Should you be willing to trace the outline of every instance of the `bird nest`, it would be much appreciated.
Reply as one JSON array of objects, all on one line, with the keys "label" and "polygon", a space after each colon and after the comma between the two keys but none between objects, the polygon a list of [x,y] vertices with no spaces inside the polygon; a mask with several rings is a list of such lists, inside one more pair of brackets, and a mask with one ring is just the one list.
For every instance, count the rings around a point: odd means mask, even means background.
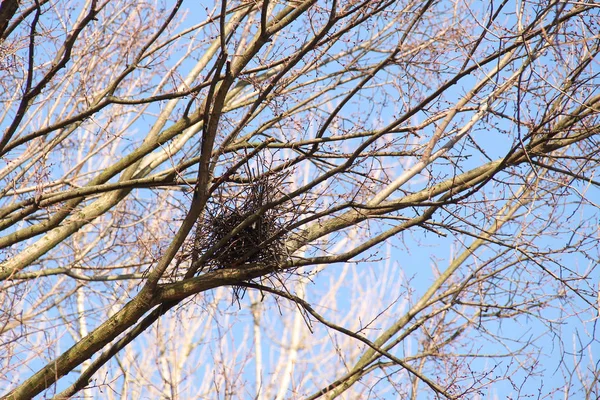
[{"label": "bird nest", "polygon": [[263,177],[240,185],[221,190],[212,197],[212,202],[208,204],[203,218],[197,223],[194,247],[202,270],[210,271],[228,268],[236,268],[244,265],[259,264],[275,267],[288,258],[285,245],[286,233],[286,212],[281,205],[272,206],[281,184],[281,179]]}]

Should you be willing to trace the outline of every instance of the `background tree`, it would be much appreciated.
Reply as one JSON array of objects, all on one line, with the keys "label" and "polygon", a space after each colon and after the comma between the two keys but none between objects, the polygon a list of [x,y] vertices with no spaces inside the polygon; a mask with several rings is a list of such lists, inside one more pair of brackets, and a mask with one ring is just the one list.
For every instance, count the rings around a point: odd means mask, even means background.
[{"label": "background tree", "polygon": [[380,398],[387,395],[405,398],[552,397],[593,398],[598,397],[598,183],[600,97],[598,67],[600,7],[592,1],[569,1],[255,0],[210,2],[6,0],[0,6],[1,101],[0,272],[0,385],[6,398],[93,396],[113,398]]}]

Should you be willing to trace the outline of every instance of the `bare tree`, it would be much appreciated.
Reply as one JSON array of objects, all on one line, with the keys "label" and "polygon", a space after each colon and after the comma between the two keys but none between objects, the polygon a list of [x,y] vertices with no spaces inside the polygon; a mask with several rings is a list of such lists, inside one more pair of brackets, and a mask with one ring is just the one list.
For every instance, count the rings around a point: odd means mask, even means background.
[{"label": "bare tree", "polygon": [[0,281],[0,386],[6,399],[91,397],[114,398],[378,398],[388,395],[403,398],[555,398],[596,399],[600,394],[596,324],[600,307],[598,201],[600,7],[593,1],[236,0],[216,2],[89,0],[85,2],[5,0],[0,7],[0,158]]}]

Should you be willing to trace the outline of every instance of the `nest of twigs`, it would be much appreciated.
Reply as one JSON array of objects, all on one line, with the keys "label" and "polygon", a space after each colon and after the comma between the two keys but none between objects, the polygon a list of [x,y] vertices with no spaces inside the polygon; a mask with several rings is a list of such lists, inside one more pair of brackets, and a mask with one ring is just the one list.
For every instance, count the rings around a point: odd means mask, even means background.
[{"label": "nest of twigs", "polygon": [[198,261],[204,271],[210,271],[228,268],[238,268],[244,265],[255,264],[275,267],[288,258],[285,245],[287,212],[282,206],[272,206],[271,204],[280,192],[281,179],[267,176],[229,187],[214,195],[211,203],[207,204],[206,212],[203,219],[198,222],[196,229],[196,239],[194,245],[194,251],[199,257]]}]

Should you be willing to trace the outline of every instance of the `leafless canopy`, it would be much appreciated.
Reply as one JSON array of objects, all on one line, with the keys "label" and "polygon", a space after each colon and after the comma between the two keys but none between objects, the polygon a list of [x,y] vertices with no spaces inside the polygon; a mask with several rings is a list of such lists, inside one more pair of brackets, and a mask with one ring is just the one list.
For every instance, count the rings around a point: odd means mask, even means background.
[{"label": "leafless canopy", "polygon": [[0,6],[0,393],[10,399],[90,397],[113,398],[384,398],[599,398],[599,241],[600,81],[600,6],[594,0],[353,0],[87,1],[3,0]]}]

